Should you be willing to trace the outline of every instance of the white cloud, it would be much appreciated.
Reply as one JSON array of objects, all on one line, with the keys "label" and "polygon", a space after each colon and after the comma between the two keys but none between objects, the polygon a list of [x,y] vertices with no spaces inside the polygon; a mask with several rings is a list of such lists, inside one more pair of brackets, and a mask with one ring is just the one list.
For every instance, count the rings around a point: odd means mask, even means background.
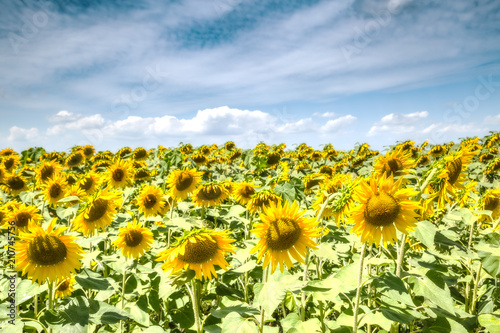
[{"label": "white cloud", "polygon": [[61,110],[56,114],[49,117],[49,122],[56,123],[65,123],[74,121],[80,117],[82,116],[65,110]]},{"label": "white cloud", "polygon": [[350,115],[346,115],[333,120],[329,120],[326,124],[321,127],[321,131],[326,133],[330,133],[341,130],[344,126],[347,126],[355,122],[358,119],[354,116]]},{"label": "white cloud", "polygon": [[[70,113],[66,111],[61,111],[50,119],[56,119],[60,124],[55,125],[47,129],[47,135],[60,135],[70,131],[79,131],[99,129],[104,127],[105,123],[105,119],[100,114],[96,114],[84,117]],[[61,118],[61,112],[66,112]]]},{"label": "white cloud", "polygon": [[326,112],[322,113],[317,112],[313,113],[313,116],[322,117],[330,118],[335,116],[337,115],[333,112]]},{"label": "white cloud", "polygon": [[489,116],[485,117],[484,122],[486,124],[496,124],[500,123],[500,114],[493,116]]},{"label": "white cloud", "polygon": [[282,125],[277,127],[276,131],[280,133],[285,133],[290,134],[297,133],[301,133],[313,131],[317,128],[317,124],[310,118],[304,118],[306,119],[301,119],[297,121],[288,122]]},{"label": "white cloud", "polygon": [[487,131],[487,128],[477,126],[475,123],[462,124],[454,123],[436,123],[438,124],[433,124],[429,126],[422,130],[422,133],[427,134],[432,134],[436,133],[445,134],[459,134],[463,132],[464,136],[471,135]]},{"label": "white cloud", "polygon": [[7,138],[9,142],[27,141],[31,141],[37,138],[39,133],[37,128],[33,128],[27,129],[16,126],[14,126],[9,129],[10,134],[8,138]]},{"label": "white cloud", "polygon": [[427,117],[430,114],[426,111],[421,111],[407,114],[399,114],[393,113],[386,115],[378,122],[377,122],[372,126],[367,135],[372,136],[385,132],[396,133],[407,133],[415,131],[415,125],[421,120]]}]

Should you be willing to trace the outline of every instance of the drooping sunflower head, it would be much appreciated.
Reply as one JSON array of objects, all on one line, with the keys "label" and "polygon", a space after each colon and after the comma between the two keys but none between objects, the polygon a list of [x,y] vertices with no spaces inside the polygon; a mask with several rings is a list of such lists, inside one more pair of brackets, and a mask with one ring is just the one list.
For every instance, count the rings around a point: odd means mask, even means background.
[{"label": "drooping sunflower head", "polygon": [[146,149],[142,147],[139,147],[135,149],[133,153],[133,159],[137,161],[147,160],[149,154],[147,150]]},{"label": "drooping sunflower head", "polygon": [[141,181],[150,180],[151,178],[151,174],[150,170],[146,167],[139,167],[141,168],[134,169],[133,174],[134,181]]},{"label": "drooping sunflower head", "polygon": [[275,165],[279,164],[279,163],[281,159],[281,155],[277,152],[270,152],[267,156],[267,164],[271,167],[275,166]]},{"label": "drooping sunflower head", "polygon": [[361,203],[351,210],[351,218],[354,224],[352,231],[361,237],[361,242],[375,243],[377,247],[382,240],[385,247],[389,243],[397,241],[397,230],[406,234],[416,226],[418,214],[414,211],[420,209],[418,202],[408,199],[418,193],[410,188],[401,188],[403,178],[399,178],[395,183],[391,174],[388,178],[384,175],[377,177],[373,174],[369,184],[362,180],[356,188],[354,195],[356,201]]},{"label": "drooping sunflower head", "polygon": [[427,155],[421,155],[416,162],[416,165],[421,167],[422,166],[428,165],[430,162],[430,157]]},{"label": "drooping sunflower head", "polygon": [[126,258],[132,258],[136,259],[143,255],[147,251],[148,251],[154,241],[152,232],[147,228],[143,227],[136,221],[132,223],[128,222],[126,227],[120,228],[119,231],[118,237],[113,243],[122,253]]},{"label": "drooping sunflower head", "polygon": [[165,199],[163,199],[164,194],[162,190],[158,187],[154,185],[144,185],[141,189],[138,195],[136,200],[139,207],[139,211],[144,214],[145,217],[155,216],[159,214],[164,204]]},{"label": "drooping sunflower head", "polygon": [[236,149],[231,151],[230,151],[228,159],[231,161],[235,161],[237,159],[242,156],[242,152],[241,149]]},{"label": "drooping sunflower head", "polygon": [[229,151],[235,148],[236,148],[236,144],[232,141],[229,141],[224,144],[224,146],[225,150]]},{"label": "drooping sunflower head", "polygon": [[325,180],[325,176],[323,174],[319,173],[312,173],[314,174],[310,174],[306,175],[303,179],[304,187],[304,193],[308,194],[313,192],[315,188],[316,188]]},{"label": "drooping sunflower head", "polygon": [[337,157],[338,153],[338,151],[332,148],[331,148],[324,151],[324,158],[329,160],[332,161]]},{"label": "drooping sunflower head", "polygon": [[131,164],[127,161],[120,159],[118,159],[107,169],[106,179],[109,185],[110,185],[114,188],[122,188],[126,187],[131,184],[132,180],[132,169]]},{"label": "drooping sunflower head", "polygon": [[78,187],[84,191],[86,195],[92,195],[99,187],[101,183],[101,177],[96,173],[92,171],[85,174],[80,178],[77,184]]},{"label": "drooping sunflower head", "polygon": [[39,225],[42,220],[42,216],[38,213],[38,209],[34,206],[28,206],[24,204],[20,204],[12,207],[12,210],[6,212],[6,216],[7,216],[6,220],[4,224],[6,226],[8,225],[7,221],[11,222],[13,221],[19,230],[28,231],[30,227],[30,225],[34,224]]},{"label": "drooping sunflower head", "polygon": [[113,191],[107,188],[96,192],[93,196],[89,196],[79,210],[78,214],[72,223],[74,228],[87,236],[92,234],[97,231],[105,228],[110,225],[122,201],[122,196],[121,192],[117,190]]},{"label": "drooping sunflower head", "polygon": [[168,177],[166,182],[170,189],[170,194],[177,200],[185,200],[189,194],[193,192],[196,188],[200,182],[201,177],[201,173],[193,169],[178,169],[171,172]]},{"label": "drooping sunflower head", "polygon": [[203,153],[199,153],[191,156],[192,159],[196,164],[198,166],[202,165],[207,164],[208,160],[206,156],[207,155],[201,154]]},{"label": "drooping sunflower head", "polygon": [[442,145],[434,145],[429,152],[429,156],[430,155],[435,158],[442,156],[446,154],[448,150],[446,146]]},{"label": "drooping sunflower head", "polygon": [[500,215],[500,189],[488,189],[483,195],[479,201],[478,206],[479,210],[486,210],[491,211],[491,216],[485,215],[481,216],[481,221],[487,220],[492,222],[496,220]]},{"label": "drooping sunflower head", "polygon": [[57,174],[61,171],[63,167],[56,161],[44,161],[36,170],[36,175],[37,183],[40,184],[45,183],[56,174]]},{"label": "drooping sunflower head", "polygon": [[213,183],[209,183],[200,186],[194,191],[192,199],[196,206],[203,207],[208,207],[215,206],[221,204],[223,200],[227,198],[229,194],[226,188],[224,188],[221,184]]},{"label": "drooping sunflower head", "polygon": [[498,154],[498,149],[496,148],[492,148],[487,151],[479,156],[479,160],[481,163],[485,163],[492,160],[496,158]]},{"label": "drooping sunflower head", "polygon": [[79,166],[85,160],[85,156],[82,150],[77,150],[69,155],[66,159],[65,164],[67,168],[70,168]]},{"label": "drooping sunflower head", "polygon": [[295,202],[290,205],[287,200],[284,205],[272,203],[268,206],[264,207],[263,213],[260,214],[261,223],[256,223],[251,231],[260,239],[257,245],[252,249],[250,253],[254,253],[258,251],[258,261],[260,261],[265,254],[263,265],[264,268],[271,264],[271,273],[273,273],[279,264],[282,273],[286,264],[288,268],[294,267],[290,256],[299,262],[304,263],[304,258],[308,252],[307,248],[311,248],[315,249],[317,244],[311,238],[321,236],[321,228],[317,228],[317,223],[314,219],[304,217],[304,211],[299,211],[299,205]]},{"label": "drooping sunflower head", "polygon": [[334,217],[337,224],[339,227],[341,222],[345,223],[351,208],[354,204],[354,198],[353,193],[358,181],[357,179],[353,179],[350,175],[340,174],[336,174],[333,178],[328,180],[321,184],[321,191],[317,192],[312,208],[319,214],[324,204],[330,195],[335,194],[337,196],[330,201],[323,211],[322,218],[327,219],[331,217]]},{"label": "drooping sunflower head", "polygon": [[196,278],[200,280],[204,279],[211,279],[217,276],[215,269],[215,264],[226,271],[228,268],[228,263],[224,257],[228,252],[235,253],[234,245],[230,244],[236,240],[229,238],[230,231],[219,231],[202,229],[198,229],[190,232],[178,240],[176,244],[171,248],[159,253],[157,261],[165,261],[161,266],[164,271],[170,271],[170,274],[174,274],[184,269],[190,269],[195,271]]},{"label": "drooping sunflower head", "polygon": [[21,174],[13,173],[11,174],[6,174],[3,181],[4,181],[4,185],[2,185],[2,189],[7,193],[13,196],[17,195],[24,191],[28,190],[28,184],[26,180]]},{"label": "drooping sunflower head", "polygon": [[188,143],[189,144],[182,145],[179,149],[182,153],[186,154],[190,154],[193,153],[194,150],[192,145]]},{"label": "drooping sunflower head", "polygon": [[278,204],[282,199],[272,190],[262,190],[255,193],[247,203],[247,210],[252,213],[259,212],[263,211],[264,207],[272,204],[270,203]]},{"label": "drooping sunflower head", "polygon": [[240,205],[245,205],[249,202],[252,197],[256,192],[255,188],[253,183],[245,182],[242,182],[238,183],[233,183],[233,188],[232,195]]},{"label": "drooping sunflower head", "polygon": [[108,170],[108,169],[112,164],[110,161],[106,160],[97,160],[92,166],[92,170],[98,173],[104,172]]},{"label": "drooping sunflower head", "polygon": [[386,155],[378,158],[375,164],[375,171],[380,175],[385,174],[387,177],[391,175],[398,177],[403,175],[407,173],[406,170],[413,168],[415,164],[414,160],[411,159],[411,151],[406,151],[401,148],[400,149],[396,149],[386,153]]},{"label": "drooping sunflower head", "polygon": [[72,276],[61,279],[58,279],[57,282],[55,292],[55,297],[61,299],[71,295],[74,290],[74,288],[76,281],[73,276]]},{"label": "drooping sunflower head", "polygon": [[67,207],[71,207],[79,203],[86,195],[85,191],[82,189],[77,185],[72,185],[67,188],[66,193],[66,197],[77,197],[73,200],[65,201],[64,206]]},{"label": "drooping sunflower head", "polygon": [[319,173],[324,174],[330,176],[332,176],[334,173],[335,172],[333,167],[329,165],[324,165],[320,167],[319,172]]},{"label": "drooping sunflower head", "polygon": [[500,157],[497,157],[497,158],[489,162],[484,171],[485,174],[488,175],[492,175],[500,171]]},{"label": "drooping sunflower head", "polygon": [[116,152],[116,157],[117,155],[118,159],[126,159],[131,156],[133,151],[132,150],[130,147],[123,147]]},{"label": "drooping sunflower head", "polygon": [[304,161],[299,163],[295,166],[295,170],[299,171],[303,171],[311,168],[308,162],[306,161]]},{"label": "drooping sunflower head", "polygon": [[321,151],[313,151],[310,155],[310,157],[309,155],[310,160],[314,161],[318,161],[322,159],[323,155]]},{"label": "drooping sunflower head", "polygon": [[61,204],[59,201],[66,196],[66,192],[68,188],[68,184],[65,176],[61,173],[55,175],[51,178],[45,183],[43,192],[46,200],[51,206],[55,207]]},{"label": "drooping sunflower head", "polygon": [[67,227],[61,227],[54,230],[56,218],[48,224],[47,230],[43,230],[40,226],[34,224],[29,232],[20,232],[19,239],[15,244],[16,254],[16,270],[21,271],[21,275],[26,275],[34,281],[43,284],[47,279],[50,283],[68,277],[83,265],[80,261],[83,251],[79,244],[74,242],[75,237],[62,234]]}]

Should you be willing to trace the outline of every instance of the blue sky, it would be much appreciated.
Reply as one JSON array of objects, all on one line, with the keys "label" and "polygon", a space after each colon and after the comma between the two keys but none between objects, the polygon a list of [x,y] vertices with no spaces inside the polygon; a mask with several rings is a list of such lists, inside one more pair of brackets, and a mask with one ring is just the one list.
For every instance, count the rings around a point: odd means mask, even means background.
[{"label": "blue sky", "polygon": [[500,128],[500,1],[418,1],[414,0],[358,1],[253,1],[237,0],[119,1],[21,1],[4,2],[0,17],[0,146],[20,150],[40,145],[49,150],[67,150],[74,145],[92,144],[99,150],[116,150],[124,146],[137,147],[176,146],[181,142],[197,145],[234,140],[239,147],[248,148],[261,141],[271,144],[285,142],[289,147],[304,142],[316,147],[329,142],[339,149],[350,149],[358,142],[368,142],[376,150],[406,139],[437,143],[475,135],[482,136]]}]

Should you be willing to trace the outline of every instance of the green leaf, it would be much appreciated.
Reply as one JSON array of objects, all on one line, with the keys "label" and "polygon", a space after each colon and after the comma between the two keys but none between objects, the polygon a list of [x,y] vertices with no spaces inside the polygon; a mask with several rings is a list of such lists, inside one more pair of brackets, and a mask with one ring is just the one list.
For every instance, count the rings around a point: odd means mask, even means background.
[{"label": "green leaf", "polygon": [[452,298],[449,290],[441,274],[435,271],[429,270],[426,275],[422,277],[410,276],[409,282],[414,284],[413,292],[417,295],[422,296],[426,299],[445,310],[453,314],[455,313]]},{"label": "green leaf", "polygon": [[147,298],[145,295],[141,295],[138,300],[137,302],[129,304],[126,308],[130,313],[132,317],[137,323],[146,327],[150,325],[149,312]]},{"label": "green leaf", "polygon": [[500,314],[480,314],[478,318],[480,325],[485,327],[490,333],[493,333],[500,332]]},{"label": "green leaf", "polygon": [[450,318],[442,317],[437,317],[435,321],[430,325],[424,327],[423,332],[428,333],[467,333],[468,331],[461,324],[454,320]]},{"label": "green leaf", "polygon": [[414,308],[414,304],[410,295],[403,281],[398,277],[390,272],[385,272],[379,277],[374,279],[373,284],[377,289],[383,296]]},{"label": "green leaf", "polygon": [[242,317],[236,312],[230,312],[222,321],[222,329],[221,333],[255,333],[259,331],[254,321],[247,318],[246,319]]},{"label": "green leaf", "polygon": [[496,246],[488,245],[484,244],[480,244],[476,247],[481,250],[478,250],[478,255],[482,263],[482,265],[485,270],[489,274],[493,277],[497,277],[500,273],[500,248]]},{"label": "green leaf", "polygon": [[107,290],[112,289],[112,287],[110,283],[107,279],[103,278],[99,278],[87,276],[76,276],[75,279],[78,284],[83,288],[86,289],[103,290]]},{"label": "green leaf", "polygon": [[422,221],[418,223],[414,233],[415,238],[423,244],[428,248],[430,249],[434,248],[434,240],[436,232],[436,228],[434,224],[428,221]]},{"label": "green leaf", "polygon": [[281,323],[283,327],[283,333],[305,333],[322,332],[321,323],[318,318],[313,318],[306,321],[302,322],[298,315],[295,313],[290,313]]},{"label": "green leaf", "polygon": [[285,288],[283,288],[282,284],[274,282],[268,282],[264,284],[260,283],[256,283],[253,289],[255,296],[254,301],[254,305],[257,306],[262,307],[269,315],[272,314],[277,307],[284,298],[286,294]]},{"label": "green leaf", "polygon": [[[47,290],[47,283],[41,286],[36,282],[32,282],[31,280],[23,279],[16,286],[16,305],[20,305],[34,297],[34,295],[39,294]],[[19,281],[18,277],[15,281]]]},{"label": "green leaf", "polygon": [[212,316],[216,317],[217,318],[222,318],[226,317],[229,313],[234,312],[235,312],[246,317],[253,315],[258,315],[260,312],[255,308],[249,306],[243,305],[233,305],[235,306],[222,307],[217,310],[213,310],[212,308],[211,312]]},{"label": "green leaf", "polygon": [[182,328],[190,328],[195,324],[194,313],[192,307],[190,303],[187,303],[186,305],[177,309],[177,311],[173,311],[171,314],[172,321],[177,324]]},{"label": "green leaf", "polygon": [[230,271],[232,272],[241,274],[251,270],[255,268],[257,265],[257,263],[256,262],[252,260],[253,261],[249,261],[242,265]]}]

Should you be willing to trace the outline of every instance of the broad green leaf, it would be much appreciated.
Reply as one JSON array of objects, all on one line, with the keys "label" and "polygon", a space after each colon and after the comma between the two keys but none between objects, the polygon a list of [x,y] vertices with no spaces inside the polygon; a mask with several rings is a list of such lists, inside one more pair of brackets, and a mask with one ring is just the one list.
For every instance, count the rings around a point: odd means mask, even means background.
[{"label": "broad green leaf", "polygon": [[255,296],[254,301],[254,305],[263,308],[269,315],[272,314],[277,307],[284,298],[286,294],[286,290],[281,284],[274,282],[268,282],[264,284],[260,283],[255,284],[253,289]]},{"label": "broad green leaf", "polygon": [[434,224],[428,221],[422,221],[418,223],[413,235],[414,235],[416,239],[426,246],[426,247],[430,249],[434,248],[434,240],[436,232],[436,228]]},{"label": "broad green leaf", "polygon": [[148,306],[147,299],[145,295],[141,295],[136,303],[131,303],[127,306],[124,308],[130,313],[132,317],[137,323],[146,327],[150,325],[149,312]]},{"label": "broad green leaf", "polygon": [[424,276],[420,277],[412,276],[408,279],[410,283],[414,284],[413,292],[417,295],[422,296],[434,304],[453,314],[455,313],[452,298],[449,290],[442,276],[437,272],[430,270]]},{"label": "broad green leaf", "polygon": [[194,315],[191,304],[189,303],[182,307],[179,307],[176,311],[172,311],[171,315],[172,321],[179,325],[182,328],[186,329],[191,328],[195,324]]},{"label": "broad green leaf", "polygon": [[462,325],[456,321],[450,318],[440,317],[433,321],[431,325],[424,327],[423,332],[428,333],[468,333],[467,329]]},{"label": "broad green leaf", "polygon": [[237,312],[230,312],[222,321],[222,333],[257,333],[258,329],[254,321],[250,320],[251,319],[241,317]]},{"label": "broad green leaf", "polygon": [[400,278],[393,274],[389,272],[385,272],[382,276],[374,279],[373,284],[377,289],[383,296],[414,308],[414,304],[410,295],[404,283]]},{"label": "broad green leaf", "polygon": [[391,327],[392,321],[393,320],[388,319],[383,313],[379,311],[374,311],[376,312],[370,312],[363,316],[360,323],[360,327],[366,324],[377,325],[383,329],[389,331]]},{"label": "broad green leaf", "polygon": [[480,325],[485,327],[490,333],[495,333],[500,332],[500,314],[480,314],[478,318]]},{"label": "broad green leaf", "polygon": [[254,260],[250,261],[249,261],[242,265],[236,268],[231,270],[231,272],[233,272],[241,274],[251,270],[255,268],[257,265],[256,261],[252,261]]},{"label": "broad green leaf", "polygon": [[226,317],[229,313],[235,312],[241,315],[244,315],[245,317],[253,315],[257,315],[260,313],[259,310],[253,307],[248,306],[243,303],[243,305],[239,305],[224,307],[218,308],[220,309],[214,310],[212,308],[211,312],[212,316],[216,317],[217,318],[222,318]]},{"label": "broad green leaf", "polygon": [[78,284],[83,288],[86,289],[103,290],[107,290],[112,289],[112,287],[110,283],[107,279],[100,277],[101,278],[96,278],[88,276],[76,276],[75,279]]},{"label": "broad green leaf", "polygon": [[18,278],[15,280],[18,281],[16,288],[16,305],[20,305],[33,298],[35,294],[40,294],[47,290],[47,283],[40,286],[37,282],[33,282],[30,280],[25,279],[21,280]]}]

